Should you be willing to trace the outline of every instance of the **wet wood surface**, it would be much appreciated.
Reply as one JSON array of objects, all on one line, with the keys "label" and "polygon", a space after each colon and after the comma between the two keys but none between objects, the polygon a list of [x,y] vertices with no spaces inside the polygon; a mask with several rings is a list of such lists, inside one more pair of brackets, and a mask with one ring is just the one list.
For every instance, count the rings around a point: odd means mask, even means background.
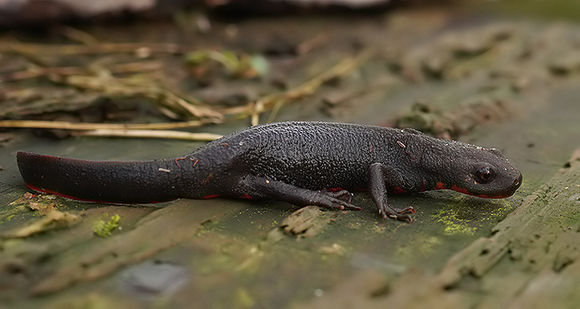
[{"label": "wet wood surface", "polygon": [[[573,57],[580,43],[579,24],[521,19],[517,23],[471,11],[415,8],[345,21],[345,17],[294,17],[240,21],[233,37],[231,25],[216,22],[208,35],[173,29],[175,25],[157,25],[136,36],[129,26],[110,39],[125,43],[121,52],[91,50],[98,54],[66,60],[68,66],[104,65],[116,80],[107,80],[115,89],[71,87],[71,81],[100,81],[104,75],[76,69],[53,69],[73,54],[68,47],[47,48],[41,56],[49,69],[31,71],[19,64],[48,42],[34,42],[24,47],[5,37],[0,50],[1,116],[12,121],[38,117],[35,108],[53,117],[45,120],[99,122],[84,110],[100,99],[127,103],[128,109],[148,101],[138,112],[107,108],[113,116],[104,122],[119,122],[130,114],[132,123],[167,122],[166,115],[174,115],[181,121],[201,121],[186,132],[224,134],[248,126],[251,120],[324,120],[415,127],[436,136],[498,147],[523,171],[524,183],[515,196],[501,200],[483,200],[445,191],[392,197],[394,207],[416,207],[415,224],[380,219],[368,194],[356,194],[354,203],[365,208],[360,212],[330,212],[311,207],[300,209],[284,203],[223,200],[181,200],[163,204],[128,206],[83,203],[59,198],[28,196],[15,165],[15,151],[23,150],[88,159],[135,160],[180,156],[200,146],[202,142],[78,137],[57,140],[39,137],[24,129],[0,132],[0,251],[0,300],[11,307],[74,307],[101,306],[125,308],[155,306],[259,308],[263,307],[350,308],[357,307],[534,308],[571,308],[579,302],[578,265],[580,237],[580,164],[576,150],[580,145],[578,90],[580,67]],[[246,79],[210,65],[213,78],[203,85],[197,74],[160,39],[173,32],[180,50],[195,51],[217,46],[262,55],[269,64],[268,75]],[[146,38],[160,44],[149,46],[153,56],[138,74],[149,82],[164,80],[164,86],[145,91],[126,79],[127,67],[107,64],[109,58],[134,61],[135,41]],[[194,97],[205,105],[171,105],[180,100],[156,101],[156,94],[167,89],[180,98]],[[268,42],[275,39],[303,51],[274,56]],[[96,37],[104,37],[110,29],[91,27],[85,30]],[[341,69],[340,74],[327,79],[329,71]],[[57,131],[51,134],[67,137],[70,131]],[[255,112],[261,97],[264,113]],[[465,15],[478,21],[465,23]]]}]

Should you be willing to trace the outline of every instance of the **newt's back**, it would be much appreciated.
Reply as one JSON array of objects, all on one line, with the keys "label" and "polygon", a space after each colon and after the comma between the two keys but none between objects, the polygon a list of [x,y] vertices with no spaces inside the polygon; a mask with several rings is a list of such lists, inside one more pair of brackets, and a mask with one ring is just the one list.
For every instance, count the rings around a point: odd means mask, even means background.
[{"label": "newt's back", "polygon": [[261,175],[301,187],[313,189],[322,189],[332,187],[352,188],[365,187],[368,177],[368,167],[375,162],[390,161],[397,160],[396,140],[395,135],[409,134],[397,129],[357,125],[320,122],[283,122],[267,125],[259,126],[216,141],[216,145],[225,143],[236,153],[234,165],[240,168],[247,168],[247,172],[256,175]]}]

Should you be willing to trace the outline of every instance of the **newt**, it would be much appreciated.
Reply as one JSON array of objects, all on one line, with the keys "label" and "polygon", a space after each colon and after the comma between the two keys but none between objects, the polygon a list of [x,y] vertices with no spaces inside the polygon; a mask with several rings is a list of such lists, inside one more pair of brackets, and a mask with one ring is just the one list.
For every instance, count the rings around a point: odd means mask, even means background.
[{"label": "newt", "polygon": [[401,129],[352,124],[323,122],[281,122],[257,126],[220,138],[182,157],[147,161],[124,162],[79,160],[18,151],[17,162],[24,181],[30,189],[76,199],[107,203],[145,203],[162,202],[180,198],[199,199],[220,197],[259,200],[269,199],[283,201],[298,205],[315,205],[331,209],[361,210],[352,203],[352,191],[369,191],[382,217],[412,222],[413,207],[398,209],[388,204],[388,196],[392,193],[418,192],[447,189],[483,198],[504,198],[512,195],[522,183],[522,175],[499,150],[431,137],[413,129]]}]

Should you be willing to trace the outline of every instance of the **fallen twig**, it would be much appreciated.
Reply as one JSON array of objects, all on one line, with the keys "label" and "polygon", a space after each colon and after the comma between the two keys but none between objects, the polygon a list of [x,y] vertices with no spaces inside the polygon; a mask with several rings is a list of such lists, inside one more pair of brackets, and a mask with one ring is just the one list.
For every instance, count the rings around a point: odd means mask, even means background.
[{"label": "fallen twig", "polygon": [[107,136],[112,137],[146,138],[174,139],[196,141],[212,141],[223,137],[220,135],[208,133],[195,133],[179,131],[163,130],[126,130],[104,129],[97,129],[99,130],[80,131],[72,133],[72,135],[79,136],[98,136],[103,137]]},{"label": "fallen twig", "polygon": [[60,121],[47,121],[25,120],[0,120],[0,128],[35,128],[52,129],[75,130],[161,130],[198,127],[208,123],[208,122],[196,120],[180,122],[166,123],[131,124],[94,123],[79,123]]},{"label": "fallen twig", "polygon": [[[23,71],[13,72],[0,77],[0,82],[21,80],[45,76],[56,75],[66,76],[88,74],[87,68],[69,66],[71,67],[43,67],[35,66]],[[115,74],[138,73],[149,71],[154,71],[162,69],[162,64],[157,61],[140,61],[138,62],[134,62],[114,64],[106,68],[108,71]]]},{"label": "fallen twig", "polygon": [[91,34],[85,31],[69,26],[61,26],[57,28],[61,34],[67,38],[73,41],[89,46],[94,45],[98,45],[101,41]]},{"label": "fallen twig", "polygon": [[50,55],[85,55],[109,53],[135,53],[140,54],[163,53],[182,53],[184,50],[180,45],[167,43],[105,43],[86,45],[64,44],[41,44],[19,43],[8,43],[6,44],[0,44],[0,52],[9,53],[9,52],[16,53]]},{"label": "fallen twig", "polygon": [[306,54],[329,41],[329,39],[328,35],[321,33],[301,43],[297,46],[297,51],[299,55],[303,55]]}]

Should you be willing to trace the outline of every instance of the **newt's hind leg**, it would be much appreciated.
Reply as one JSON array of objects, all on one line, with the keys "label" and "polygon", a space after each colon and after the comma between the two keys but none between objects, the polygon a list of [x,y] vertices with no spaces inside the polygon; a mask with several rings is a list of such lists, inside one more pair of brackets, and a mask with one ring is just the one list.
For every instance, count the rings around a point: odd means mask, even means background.
[{"label": "newt's hind leg", "polygon": [[297,187],[280,181],[269,180],[263,177],[248,175],[241,180],[241,185],[257,193],[262,197],[277,200],[284,201],[301,206],[310,205],[314,205],[330,209],[341,210],[361,210],[361,208],[354,205],[349,202],[342,200],[344,193],[336,194],[320,191],[316,191]]}]

